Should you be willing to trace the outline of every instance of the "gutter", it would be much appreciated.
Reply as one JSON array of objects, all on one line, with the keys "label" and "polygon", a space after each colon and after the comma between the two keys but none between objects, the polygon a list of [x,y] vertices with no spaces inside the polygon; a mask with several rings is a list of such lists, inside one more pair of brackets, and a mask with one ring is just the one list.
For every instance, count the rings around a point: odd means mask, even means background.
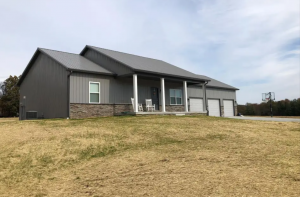
[{"label": "gutter", "polygon": [[72,75],[73,71],[68,69],[66,70],[70,72],[69,73],[67,77],[67,95],[68,109],[67,108],[68,112],[68,116],[67,119],[71,118],[70,117],[70,76]]},{"label": "gutter", "polygon": [[208,85],[207,87],[219,89],[230,90],[234,90],[235,91],[240,90],[240,89],[232,87],[232,88],[227,87],[229,88],[225,87],[216,86]]},{"label": "gutter", "polygon": [[206,84],[207,86],[208,82],[207,80],[204,84],[205,90],[205,103],[207,114],[207,116],[209,116],[209,112],[207,99],[206,88]]}]

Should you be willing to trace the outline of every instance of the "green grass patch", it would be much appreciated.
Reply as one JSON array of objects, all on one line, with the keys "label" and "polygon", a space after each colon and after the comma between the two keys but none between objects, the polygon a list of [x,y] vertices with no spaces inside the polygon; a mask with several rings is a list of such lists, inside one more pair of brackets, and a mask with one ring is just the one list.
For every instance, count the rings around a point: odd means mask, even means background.
[{"label": "green grass patch", "polygon": [[96,145],[98,146],[92,145],[89,146],[79,151],[79,159],[89,159],[93,158],[102,157],[113,154],[114,153],[117,151],[116,147],[112,146],[104,146]]},{"label": "green grass patch", "polygon": [[207,139],[212,140],[224,140],[228,138],[228,135],[224,134],[207,134],[206,137]]},{"label": "green grass patch", "polygon": [[37,158],[37,160],[41,166],[45,167],[46,166],[50,164],[53,164],[54,163],[53,156],[46,154],[44,154],[40,156]]}]

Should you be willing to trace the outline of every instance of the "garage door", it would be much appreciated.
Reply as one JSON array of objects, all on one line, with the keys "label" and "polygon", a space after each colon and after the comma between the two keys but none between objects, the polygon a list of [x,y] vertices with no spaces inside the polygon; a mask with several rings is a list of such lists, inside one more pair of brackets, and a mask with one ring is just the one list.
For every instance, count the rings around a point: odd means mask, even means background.
[{"label": "garage door", "polygon": [[193,112],[202,112],[203,110],[203,99],[195,98],[191,98],[189,99],[190,103],[190,111]]},{"label": "garage door", "polygon": [[224,108],[224,115],[225,117],[234,116],[233,105],[233,101],[231,100],[223,100]]},{"label": "garage door", "polygon": [[218,116],[219,118],[220,114],[220,104],[219,100],[208,99],[209,115],[210,116]]}]

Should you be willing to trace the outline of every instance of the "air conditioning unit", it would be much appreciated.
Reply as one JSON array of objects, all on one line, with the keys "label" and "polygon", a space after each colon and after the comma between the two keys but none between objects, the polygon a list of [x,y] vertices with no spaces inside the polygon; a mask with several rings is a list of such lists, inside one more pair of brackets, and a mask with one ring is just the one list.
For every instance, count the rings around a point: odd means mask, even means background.
[{"label": "air conditioning unit", "polygon": [[26,119],[37,119],[38,118],[38,114],[37,111],[27,111],[26,114]]}]

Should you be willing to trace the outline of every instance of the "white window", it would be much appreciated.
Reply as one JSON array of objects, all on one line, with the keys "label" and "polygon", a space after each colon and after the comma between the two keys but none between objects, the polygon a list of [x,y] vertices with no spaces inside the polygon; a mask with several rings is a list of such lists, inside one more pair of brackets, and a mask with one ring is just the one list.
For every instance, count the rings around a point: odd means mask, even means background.
[{"label": "white window", "polygon": [[170,89],[170,104],[173,105],[182,105],[182,90],[178,89]]},{"label": "white window", "polygon": [[100,103],[100,82],[89,82],[89,103]]}]

